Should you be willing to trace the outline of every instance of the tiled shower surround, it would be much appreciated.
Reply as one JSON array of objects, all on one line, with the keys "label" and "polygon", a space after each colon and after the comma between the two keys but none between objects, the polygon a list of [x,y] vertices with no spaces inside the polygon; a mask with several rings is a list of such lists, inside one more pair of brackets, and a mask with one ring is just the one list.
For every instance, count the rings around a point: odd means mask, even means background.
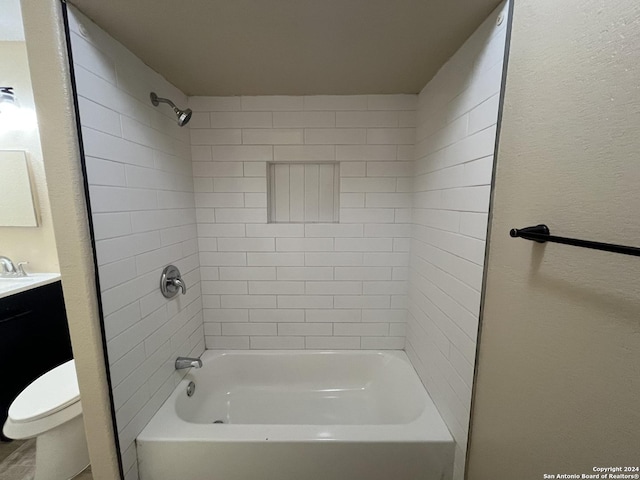
[{"label": "tiled shower surround", "polygon": [[420,93],[418,102],[413,205],[413,224],[410,263],[408,319],[406,351],[456,441],[455,480],[463,478],[473,379],[490,193],[506,32],[506,7],[503,3],[477,30]]},{"label": "tiled shower surround", "polygon": [[[199,355],[205,349],[284,349],[405,349],[456,441],[455,479],[463,478],[484,254],[506,20],[496,27],[498,16],[507,14],[504,4],[494,12],[418,95],[187,97],[71,6],[70,23],[110,367],[119,437],[126,480],[138,478],[134,439],[165,400],[182,374],[172,368],[176,355]],[[288,183],[267,181],[269,163],[312,164],[333,163],[339,171],[337,223],[268,223],[268,186]],[[158,285],[161,269],[171,262],[179,266],[189,287],[188,294],[169,301],[160,296]],[[278,193],[278,222],[299,209],[300,189],[321,187],[318,177],[295,181],[290,169],[291,195]],[[147,97],[152,90],[194,110],[190,125],[179,129],[169,108],[152,108]],[[304,203],[305,214],[320,197],[309,194]]]},{"label": "tiled shower surround", "polygon": [[[151,89],[182,103],[187,101],[184,95],[75,9],[70,8],[71,40],[94,231],[106,341],[118,434],[126,480],[138,478],[135,439],[187,371],[175,371],[175,358],[180,355],[200,355],[204,350],[202,308],[192,175],[188,130],[179,128],[168,110],[155,109],[148,100]],[[169,301],[160,294],[159,285],[161,269],[170,262],[179,267],[188,287],[187,295]]]},{"label": "tiled shower surround", "polygon": [[[189,103],[194,112],[190,126],[204,309],[206,347],[212,349],[402,349],[404,345],[411,208],[411,186],[416,96],[410,95],[363,96],[251,97],[191,97]],[[319,163],[339,161],[339,223],[267,223],[267,162]],[[302,206],[291,196],[291,210]],[[319,188],[306,180],[306,188]]]}]

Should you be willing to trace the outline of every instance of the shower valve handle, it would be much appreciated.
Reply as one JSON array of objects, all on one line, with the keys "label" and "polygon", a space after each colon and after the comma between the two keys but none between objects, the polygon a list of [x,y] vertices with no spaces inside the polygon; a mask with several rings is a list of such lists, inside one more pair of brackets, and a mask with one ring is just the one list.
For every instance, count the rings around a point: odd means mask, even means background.
[{"label": "shower valve handle", "polygon": [[181,276],[180,272],[177,267],[170,265],[163,270],[160,281],[160,288],[164,297],[168,298],[172,298],[180,292],[184,295],[188,291],[185,283]]},{"label": "shower valve handle", "polygon": [[181,278],[175,278],[168,281],[174,286],[180,289],[182,294],[186,294],[187,289],[185,283],[183,282]]}]

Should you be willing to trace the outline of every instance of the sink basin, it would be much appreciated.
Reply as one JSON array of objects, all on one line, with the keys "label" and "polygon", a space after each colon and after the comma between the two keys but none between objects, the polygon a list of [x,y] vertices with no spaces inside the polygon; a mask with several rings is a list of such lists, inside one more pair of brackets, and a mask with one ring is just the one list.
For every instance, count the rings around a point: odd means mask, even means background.
[{"label": "sink basin", "polygon": [[26,277],[0,277],[0,298],[2,298],[19,293],[27,290],[58,281],[60,278],[60,274],[56,273],[40,273],[36,274],[30,274]]}]

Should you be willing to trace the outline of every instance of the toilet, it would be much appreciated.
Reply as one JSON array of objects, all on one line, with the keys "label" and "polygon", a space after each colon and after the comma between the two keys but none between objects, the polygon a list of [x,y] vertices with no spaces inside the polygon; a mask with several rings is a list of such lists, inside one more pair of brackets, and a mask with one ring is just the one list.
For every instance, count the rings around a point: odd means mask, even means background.
[{"label": "toilet", "polygon": [[84,430],[82,410],[74,360],[70,360],[39,377],[21,392],[11,404],[3,430],[4,435],[13,439],[23,439],[36,438],[36,470],[34,480],[68,480],[80,473],[89,465],[89,458]]}]

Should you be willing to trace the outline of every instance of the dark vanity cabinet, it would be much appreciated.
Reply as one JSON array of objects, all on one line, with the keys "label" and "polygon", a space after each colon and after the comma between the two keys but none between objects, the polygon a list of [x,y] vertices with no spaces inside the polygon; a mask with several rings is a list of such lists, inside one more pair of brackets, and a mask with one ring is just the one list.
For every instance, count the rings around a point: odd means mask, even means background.
[{"label": "dark vanity cabinet", "polygon": [[[72,358],[72,353],[62,291],[61,282],[52,283],[0,299],[0,430],[6,419],[10,404],[21,391],[39,376]],[[1,440],[7,440],[4,436],[0,435]]]}]

